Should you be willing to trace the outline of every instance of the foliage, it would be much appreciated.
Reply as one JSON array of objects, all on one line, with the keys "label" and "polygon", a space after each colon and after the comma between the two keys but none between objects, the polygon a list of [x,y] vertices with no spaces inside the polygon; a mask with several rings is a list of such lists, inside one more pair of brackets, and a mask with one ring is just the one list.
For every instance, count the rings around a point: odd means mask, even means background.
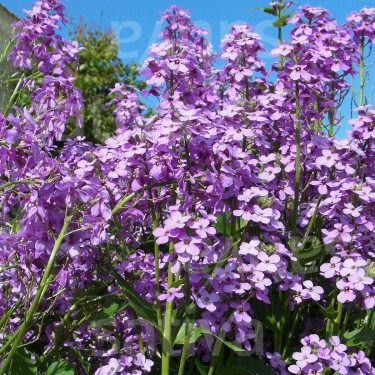
[{"label": "foliage", "polygon": [[145,82],[139,79],[138,64],[124,64],[118,56],[119,49],[119,45],[113,30],[102,30],[98,26],[94,25],[90,27],[84,23],[82,16],[80,22],[71,32],[71,38],[79,43],[83,48],[78,55],[80,63],[77,71],[75,75],[74,85],[81,90],[85,105],[82,110],[83,124],[82,133],[72,120],[67,127],[66,134],[73,136],[78,133],[84,135],[88,141],[94,142],[102,142],[114,133],[116,129],[116,124],[112,115],[115,106],[110,104],[111,98],[110,91],[117,83],[121,82],[133,87],[140,89],[145,88]]}]

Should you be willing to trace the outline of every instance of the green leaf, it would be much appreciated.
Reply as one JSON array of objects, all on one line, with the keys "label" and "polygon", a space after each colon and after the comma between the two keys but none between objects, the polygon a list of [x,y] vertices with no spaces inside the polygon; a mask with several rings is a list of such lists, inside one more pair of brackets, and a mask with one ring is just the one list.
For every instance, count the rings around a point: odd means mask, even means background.
[{"label": "green leaf", "polygon": [[334,243],[330,243],[328,244],[323,244],[319,246],[314,246],[316,247],[311,246],[308,248],[301,251],[297,250],[294,254],[297,258],[299,263],[303,266],[313,261],[319,260],[330,252],[331,249],[334,245]]},{"label": "green leaf", "polygon": [[134,309],[138,316],[142,317],[144,319],[153,326],[158,329],[157,313],[154,305],[149,302],[140,296],[140,294],[125,280],[115,271],[113,273],[120,287],[123,291],[127,298],[130,305]]},{"label": "green leaf", "polygon": [[103,321],[108,322],[111,317],[112,319],[114,314],[126,308],[129,304],[125,301],[122,299],[114,297],[112,297],[104,300],[102,309],[97,313],[93,321],[90,326],[90,327],[94,327],[98,325],[102,325]]},{"label": "green leaf", "polygon": [[195,361],[195,365],[198,370],[200,375],[207,375],[207,373],[206,369],[200,361],[196,359]]},{"label": "green leaf", "polygon": [[140,248],[146,252],[147,253],[151,253],[154,249],[155,240],[153,238],[152,240],[148,240],[141,243]]},{"label": "green leaf", "polygon": [[77,362],[83,367],[87,374],[92,374],[90,361],[87,358],[87,356],[83,356],[81,351],[72,346],[66,348],[71,352]]},{"label": "green leaf", "polygon": [[24,353],[16,352],[13,359],[10,372],[9,375],[33,375],[37,374],[37,367],[36,362],[32,360],[29,356]]},{"label": "green leaf", "polygon": [[[210,331],[202,327],[198,327],[194,329],[193,328],[189,341],[189,343],[193,343],[195,342],[205,334],[208,334],[213,336],[220,341],[225,345],[232,350],[236,352],[241,352],[245,351],[245,350],[233,344],[214,334]],[[181,327],[174,341],[174,344],[178,344],[182,345],[184,343],[185,335],[185,322]]]},{"label": "green leaf", "polygon": [[324,308],[320,305],[321,310],[324,316],[328,318],[333,321],[334,320],[335,320],[338,314],[338,312],[331,306],[327,308]]},{"label": "green leaf", "polygon": [[348,331],[344,333],[344,337],[348,340],[346,344],[349,346],[354,346],[371,342],[375,342],[375,331],[371,330],[370,329],[366,327],[362,327],[362,328],[349,332]]},{"label": "green leaf", "polygon": [[266,13],[271,14],[275,16],[277,16],[277,10],[275,8],[271,7],[267,7],[263,8],[263,11]]},{"label": "green leaf", "polygon": [[180,332],[181,330],[181,322],[185,321],[184,320],[185,312],[185,306],[182,304],[180,304],[177,309],[176,314],[172,322],[171,342],[175,342],[176,338]]},{"label": "green leaf", "polygon": [[272,25],[275,27],[283,27],[287,25],[287,19],[290,18],[294,11],[293,9],[292,11],[282,16],[278,19],[272,22]]},{"label": "green leaf", "polygon": [[214,334],[209,330],[206,329],[202,327],[199,327],[194,330],[194,335],[199,335],[208,334],[213,336],[220,341],[225,345],[232,350],[236,352],[243,352],[246,350],[235,345]]},{"label": "green leaf", "polygon": [[280,28],[285,26],[286,24],[286,22],[281,19],[276,19],[278,20],[274,20],[272,23],[273,26],[276,27]]},{"label": "green leaf", "polygon": [[240,219],[239,229],[241,229],[247,226],[248,222],[247,220],[244,220],[241,216]]},{"label": "green leaf", "polygon": [[263,10],[266,8],[260,7],[254,7],[249,10],[247,11],[250,12],[257,10]]},{"label": "green leaf", "polygon": [[268,329],[273,330],[275,321],[274,320],[274,315],[270,314],[266,307],[265,303],[260,303],[260,301],[255,301],[254,305],[252,307],[254,311],[255,315],[255,318],[262,323],[264,327]]},{"label": "green leaf", "polygon": [[[174,345],[180,345],[184,344],[185,336],[186,325],[187,324],[183,323],[180,328],[174,341]],[[190,344],[195,342],[202,336],[202,332],[201,332],[197,329],[193,329],[190,336],[189,342]]]},{"label": "green leaf", "polygon": [[179,280],[178,280],[172,283],[171,286],[171,287],[176,288],[177,288],[183,284],[184,284],[185,280],[184,278]]},{"label": "green leaf", "polygon": [[[216,216],[217,221],[216,222],[213,226],[215,227],[220,234],[224,234],[224,216],[219,214],[219,215]],[[230,218],[231,214],[230,212],[225,212],[225,231],[227,235],[230,234],[231,226],[228,220]]]},{"label": "green leaf", "polygon": [[271,367],[265,364],[261,358],[251,357],[241,357],[237,356],[233,361],[231,366],[224,369],[224,375],[275,375],[275,373]]},{"label": "green leaf", "polygon": [[243,366],[229,366],[224,369],[224,374],[222,375],[246,375],[251,374],[250,370]]},{"label": "green leaf", "polygon": [[62,361],[58,362],[54,362],[48,369],[46,373],[46,375],[74,375],[75,371],[75,366],[70,363],[65,361]]}]

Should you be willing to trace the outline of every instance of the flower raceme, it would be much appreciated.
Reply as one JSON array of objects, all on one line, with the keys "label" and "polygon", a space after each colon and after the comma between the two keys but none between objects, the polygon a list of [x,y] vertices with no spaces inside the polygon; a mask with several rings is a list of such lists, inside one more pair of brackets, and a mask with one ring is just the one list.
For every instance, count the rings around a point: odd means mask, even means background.
[{"label": "flower raceme", "polygon": [[[66,140],[60,150],[55,144],[62,139],[67,119],[78,119],[83,100],[73,84],[79,46],[60,37],[55,30],[65,21],[61,0],[41,0],[15,25],[19,28],[8,58],[19,70],[19,83],[4,114],[0,114],[0,157],[1,219],[0,244],[1,316],[0,374],[6,373],[15,359],[44,374],[50,366],[73,366],[80,373],[97,375],[159,373],[166,375],[176,365],[180,375],[195,367],[210,375],[230,372],[248,358],[235,353],[251,354],[257,349],[255,361],[273,373],[320,374],[375,374],[373,349],[365,343],[373,342],[375,293],[374,205],[375,199],[375,109],[360,102],[346,139],[334,138],[341,102],[350,89],[350,78],[363,68],[363,49],[374,40],[375,9],[369,7],[348,16],[348,22],[340,26],[323,7],[302,6],[287,21],[292,27],[290,38],[270,51],[280,59],[268,70],[258,54],[265,51],[259,35],[247,24],[233,26],[222,42],[220,54],[216,55],[206,38],[207,32],[193,24],[187,11],[172,5],[162,16],[165,26],[141,68],[149,86],[142,94],[158,98],[153,117],[146,117],[139,91],[120,82],[112,90],[117,133],[103,144],[93,145],[81,137]],[[268,12],[276,15],[294,3],[272,2]],[[27,90],[31,101],[17,99]],[[220,69],[214,64],[220,58]]]}]

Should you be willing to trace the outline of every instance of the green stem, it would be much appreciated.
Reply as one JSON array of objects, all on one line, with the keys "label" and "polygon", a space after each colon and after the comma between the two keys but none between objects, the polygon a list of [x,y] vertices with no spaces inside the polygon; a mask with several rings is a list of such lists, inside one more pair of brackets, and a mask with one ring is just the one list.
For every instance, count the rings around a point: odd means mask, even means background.
[{"label": "green stem", "polygon": [[18,308],[22,301],[22,299],[19,299],[9,310],[5,311],[3,316],[0,321],[0,327],[3,327],[7,322],[9,317],[10,317],[14,310]]},{"label": "green stem", "polygon": [[[185,335],[180,364],[179,368],[178,375],[183,375],[188,353],[188,349],[190,340],[191,333],[190,324],[190,307],[189,309],[190,302],[190,292],[191,286],[189,280],[189,268],[190,262],[187,262],[185,268],[185,316],[186,314],[185,321]],[[166,375],[163,372],[162,375]]]},{"label": "green stem", "polygon": [[0,67],[4,61],[4,59],[8,56],[8,52],[12,44],[14,43],[16,39],[11,39],[6,46],[1,56],[0,61]]},{"label": "green stem", "polygon": [[[155,288],[156,302],[157,316],[158,326],[161,332],[163,331],[162,315],[161,308],[161,303],[159,299],[160,291],[160,279],[159,256],[160,252],[159,249],[159,245],[157,244],[155,238],[154,245],[154,252],[155,274]],[[153,229],[157,228],[159,224],[159,215],[156,210],[152,198],[152,192],[150,187],[149,191],[150,197],[151,212],[153,221]],[[164,347],[163,350],[164,352]]]},{"label": "green stem", "polygon": [[359,102],[359,106],[362,106],[364,101],[364,36],[362,33],[362,37],[360,39],[360,51],[361,55],[360,60],[360,83]]},{"label": "green stem", "polygon": [[19,93],[19,89],[25,76],[25,73],[23,73],[19,79],[17,84],[10,98],[7,106],[4,112],[4,116],[5,118],[8,114],[11,108],[16,97]]},{"label": "green stem", "polygon": [[301,305],[299,305],[296,307],[296,311],[294,319],[293,324],[288,334],[284,347],[282,354],[282,359],[285,359],[287,351],[289,347],[289,345],[292,339],[297,326],[298,325],[302,309]]},{"label": "green stem", "polygon": [[[56,240],[43,276],[41,281],[38,287],[35,297],[28,313],[24,321],[20,327],[17,331],[7,343],[6,346],[8,346],[11,341],[14,341],[13,345],[3,365],[0,370],[0,375],[4,374],[7,369],[11,363],[23,339],[29,328],[29,326],[40,304],[42,299],[46,292],[51,281],[52,281],[50,277],[55,261],[58,251],[63,240],[66,232],[73,218],[72,214],[71,216],[66,216],[60,234]],[[4,350],[5,345],[0,349]]]},{"label": "green stem", "polygon": [[320,205],[321,202],[323,198],[323,195],[320,195],[316,204],[316,206],[314,210],[314,212],[311,218],[306,231],[304,240],[303,241],[301,247],[301,251],[303,251],[307,242],[308,242],[308,238],[312,228],[315,222]]},{"label": "green stem", "polygon": [[[166,302],[166,307],[164,325],[164,329],[162,343],[162,374],[164,375],[169,373],[170,361],[170,353],[172,349],[171,334],[171,327],[173,307],[173,302]],[[168,264],[168,292],[173,282],[173,274],[171,269],[172,265],[170,261]],[[170,242],[169,251],[171,253],[173,253],[174,246],[173,242]]]},{"label": "green stem", "polygon": [[343,304],[339,302],[338,301],[338,305],[337,312],[338,314],[334,322],[333,331],[333,335],[335,336],[339,334],[341,321],[342,316]]},{"label": "green stem", "polygon": [[147,185],[139,189],[128,195],[127,193],[124,197],[121,198],[121,199],[113,209],[112,208],[111,214],[113,215],[119,211],[123,206],[137,195],[145,191],[155,187],[166,186],[177,182],[177,180],[169,180],[171,181],[154,183],[153,184]]},{"label": "green stem", "polygon": [[144,356],[145,352],[144,346],[142,338],[141,331],[138,319],[138,316],[135,310],[132,307],[132,310],[133,316],[136,322],[135,325],[135,327],[138,339],[140,353],[141,352]]},{"label": "green stem", "polygon": [[[327,318],[327,321],[325,333],[325,339],[328,340],[331,335],[331,327],[334,322],[335,321],[331,318]],[[335,293],[332,298],[330,305],[330,308],[334,309],[335,307],[337,293]]]},{"label": "green stem", "polygon": [[22,179],[24,180],[12,181],[8,182],[2,185],[0,185],[0,190],[6,189],[7,187],[18,184],[26,184],[30,183],[34,185],[38,184],[39,182],[27,179]]},{"label": "green stem", "polygon": [[[333,131],[334,123],[334,117],[335,109],[334,105],[330,107],[329,112],[329,137],[333,137],[334,135],[334,129]],[[331,99],[333,102],[335,98],[334,91],[334,85],[332,82],[331,89]]]},{"label": "green stem", "polygon": [[341,334],[342,336],[345,332],[347,327],[350,314],[352,311],[354,304],[351,302],[349,305],[345,315],[343,323],[341,329]]},{"label": "green stem", "polygon": [[281,290],[279,292],[279,300],[278,302],[282,304],[282,311],[280,319],[277,323],[276,339],[275,348],[274,352],[281,352],[282,343],[283,339],[285,322],[286,313],[287,307],[286,300]]},{"label": "green stem", "polygon": [[296,85],[296,120],[297,118],[296,125],[296,165],[295,180],[294,197],[294,201],[292,221],[292,235],[295,235],[297,222],[299,202],[300,187],[301,165],[301,156],[300,133],[300,118],[301,116],[300,111],[299,88],[299,83],[297,80]]}]

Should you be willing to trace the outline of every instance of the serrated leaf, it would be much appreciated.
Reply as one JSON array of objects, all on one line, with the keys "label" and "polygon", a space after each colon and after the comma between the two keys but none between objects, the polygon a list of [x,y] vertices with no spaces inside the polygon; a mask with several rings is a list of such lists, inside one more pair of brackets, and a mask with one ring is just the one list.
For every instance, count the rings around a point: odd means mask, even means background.
[{"label": "serrated leaf", "polygon": [[37,373],[37,367],[36,362],[32,360],[29,356],[23,353],[17,352],[16,352],[13,359],[10,372],[9,371],[9,375],[36,375]]},{"label": "serrated leaf", "polygon": [[61,362],[54,362],[48,369],[46,373],[46,375],[74,375],[75,371],[75,369],[74,365],[68,362],[64,361],[59,361]]},{"label": "serrated leaf", "polygon": [[348,331],[344,333],[344,337],[348,340],[346,344],[349,346],[355,346],[360,344],[364,344],[370,342],[375,342],[375,331],[371,330],[370,329],[366,327],[362,327],[362,328],[349,332]]}]

